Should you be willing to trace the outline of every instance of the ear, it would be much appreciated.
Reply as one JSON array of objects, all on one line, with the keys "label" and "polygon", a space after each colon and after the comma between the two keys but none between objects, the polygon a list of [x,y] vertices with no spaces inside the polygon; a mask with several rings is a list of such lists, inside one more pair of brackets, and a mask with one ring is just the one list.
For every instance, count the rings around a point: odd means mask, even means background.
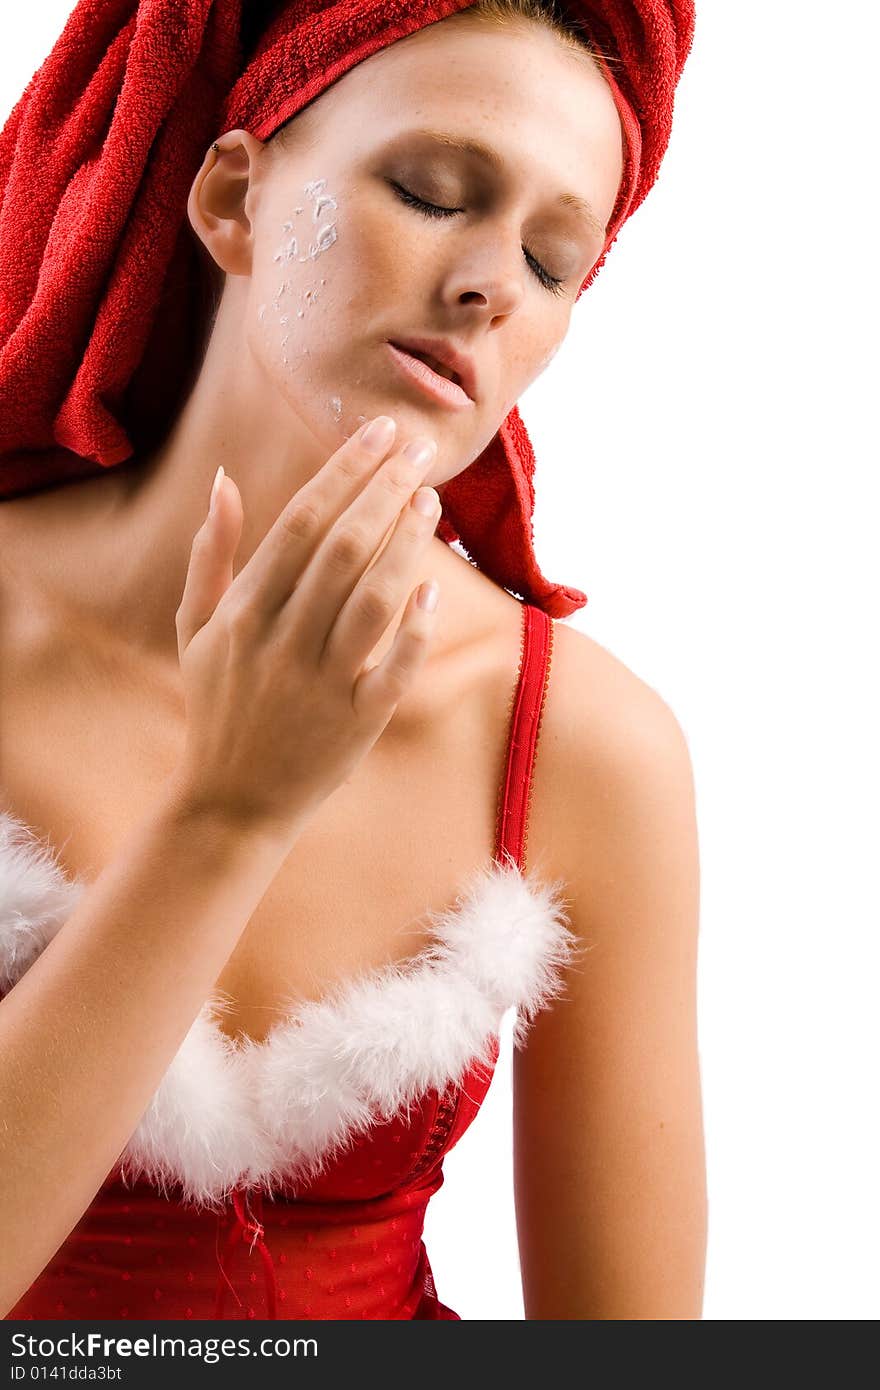
[{"label": "ear", "polygon": [[261,155],[266,146],[244,129],[234,129],[218,137],[216,150],[211,145],[191,188],[187,205],[188,216],[193,228],[218,266],[229,275],[250,275],[253,250],[253,217]]}]

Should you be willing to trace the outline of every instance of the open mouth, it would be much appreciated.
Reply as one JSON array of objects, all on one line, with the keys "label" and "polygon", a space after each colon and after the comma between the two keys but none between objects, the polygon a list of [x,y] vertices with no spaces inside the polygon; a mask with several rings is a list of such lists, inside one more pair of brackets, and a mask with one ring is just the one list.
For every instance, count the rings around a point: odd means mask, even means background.
[{"label": "open mouth", "polygon": [[431,368],[435,373],[456,384],[461,386],[461,379],[452,369],[445,364],[439,362],[428,354],[412,348],[408,348],[398,343],[391,344],[411,356],[418,358]]}]

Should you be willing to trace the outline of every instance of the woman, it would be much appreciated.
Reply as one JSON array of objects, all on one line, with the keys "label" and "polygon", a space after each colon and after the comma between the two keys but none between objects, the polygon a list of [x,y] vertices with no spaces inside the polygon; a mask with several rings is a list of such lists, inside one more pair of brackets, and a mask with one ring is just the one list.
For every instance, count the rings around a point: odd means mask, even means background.
[{"label": "woman", "polygon": [[[579,32],[532,5],[396,7],[407,22],[295,111],[220,129],[188,189],[187,216],[221,292],[190,391],[152,445],[69,484],[10,495],[0,510],[2,573],[3,956],[0,1205],[5,1234],[0,1300],[8,1318],[171,1317],[458,1318],[437,1296],[421,1235],[426,1203],[442,1182],[442,1159],[474,1117],[490,1080],[502,1012],[517,1007],[515,1074],[516,1208],[527,1318],[699,1318],[706,1210],[694,1001],[698,876],[691,768],[682,732],[664,701],[605,650],[545,614],[570,612],[583,595],[546,582],[532,563],[528,526],[478,524],[482,496],[457,490],[565,336],[573,303],[615,236],[632,149],[608,75]],[[65,406],[53,426],[69,442],[82,422]],[[152,345],[154,367],[180,347],[172,336]],[[527,456],[513,435],[504,438],[512,469]],[[482,568],[449,548],[461,536]],[[418,604],[436,580],[440,605]]]}]

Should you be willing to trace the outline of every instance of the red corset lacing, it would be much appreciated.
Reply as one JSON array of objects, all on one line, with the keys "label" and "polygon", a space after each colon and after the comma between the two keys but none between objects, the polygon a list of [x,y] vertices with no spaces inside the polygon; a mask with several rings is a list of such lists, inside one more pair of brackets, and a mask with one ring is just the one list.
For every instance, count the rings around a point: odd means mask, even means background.
[{"label": "red corset lacing", "polygon": [[[262,1194],[258,1191],[250,1194],[243,1188],[234,1188],[231,1195],[236,1222],[228,1236],[222,1257],[218,1248],[217,1257],[220,1270],[215,1301],[215,1319],[222,1319],[227,1287],[231,1289],[240,1306],[242,1302],[226,1273],[225,1262],[237,1243],[245,1236],[250,1236],[250,1252],[257,1244],[263,1263],[269,1319],[277,1319],[276,1303],[277,1285],[273,1260],[264,1240],[264,1227],[260,1219],[262,1215]],[[258,1215],[256,1219],[252,1219],[246,1209],[249,1195],[253,1196]],[[219,1243],[219,1217],[217,1234]]]}]

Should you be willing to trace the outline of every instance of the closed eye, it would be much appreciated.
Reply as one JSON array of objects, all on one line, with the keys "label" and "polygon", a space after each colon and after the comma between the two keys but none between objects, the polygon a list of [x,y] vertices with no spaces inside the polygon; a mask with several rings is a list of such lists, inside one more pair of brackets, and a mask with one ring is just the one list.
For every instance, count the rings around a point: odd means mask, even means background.
[{"label": "closed eye", "polygon": [[[461,208],[446,208],[427,202],[394,181],[389,181],[402,201],[406,204],[415,208],[430,218],[441,218],[451,216],[466,210]],[[562,286],[564,282],[562,278],[553,276],[523,247],[526,260],[536,277],[550,292],[558,295],[564,293]]]}]

